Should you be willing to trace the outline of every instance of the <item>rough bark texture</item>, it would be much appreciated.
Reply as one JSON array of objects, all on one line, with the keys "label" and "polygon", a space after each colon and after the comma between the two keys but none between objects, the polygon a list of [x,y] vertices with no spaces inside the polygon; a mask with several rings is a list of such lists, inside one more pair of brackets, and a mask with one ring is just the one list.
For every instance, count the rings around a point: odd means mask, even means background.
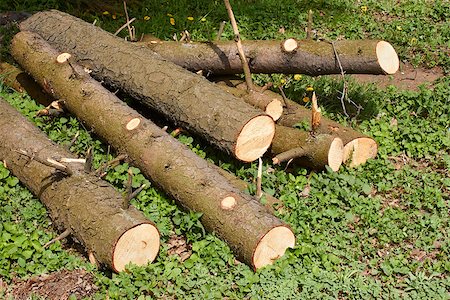
[{"label": "rough bark texture", "polygon": [[[294,246],[295,240],[293,233],[281,221],[270,214],[252,197],[243,193],[225,178],[209,167],[207,162],[199,157],[164,131],[129,107],[85,73],[82,67],[74,63],[57,64],[55,59],[59,53],[38,36],[29,32],[21,32],[14,37],[12,45],[12,55],[41,85],[45,81],[49,81],[57,97],[65,99],[65,105],[73,113],[92,128],[98,135],[106,140],[120,152],[126,152],[134,165],[138,166],[150,179],[161,187],[184,207],[203,213],[202,222],[207,230],[214,232],[226,241],[241,260],[257,268],[264,266],[283,254],[286,248]],[[262,263],[257,253],[264,238],[282,230],[287,238],[282,242],[278,242],[273,252],[267,247],[266,258]],[[237,203],[232,210],[221,209],[222,200],[232,196]]]},{"label": "rough bark texture", "polygon": [[271,150],[273,154],[280,154],[293,149],[301,149],[301,154],[297,152],[298,157],[293,157],[297,163],[306,167],[318,170],[323,170],[327,164],[332,170],[337,171],[342,163],[343,157],[343,147],[342,140],[333,135],[327,134],[323,134],[311,135],[309,132],[294,128],[277,125],[276,127],[276,131]]},{"label": "rough bark texture", "polygon": [[54,99],[50,95],[45,93],[41,87],[34,81],[34,79],[20,69],[12,65],[5,62],[1,62],[0,65],[0,77],[4,84],[17,91],[18,92],[26,92],[31,97],[40,103],[46,106],[50,104]]},{"label": "rough bark texture", "polygon": [[[83,173],[83,165],[78,163],[68,164],[73,171],[73,175],[67,176],[16,151],[23,150],[42,159],[53,158],[73,158],[73,154],[52,143],[42,132],[35,127],[5,101],[0,98],[0,160],[5,161],[7,167],[45,204],[54,223],[61,232],[69,228],[73,236],[89,251],[93,252],[97,260],[116,271],[121,271],[122,267],[117,265],[113,259],[117,243],[123,234],[129,230],[143,224],[149,224],[158,232],[151,222],[143,216],[141,212],[132,207],[125,210],[120,208],[122,197],[112,186],[92,175]],[[155,241],[159,249],[159,234],[157,234]],[[145,264],[154,259],[157,253],[153,257],[149,257]],[[143,248],[141,244],[134,246],[138,249]]]},{"label": "rough bark texture", "polygon": [[[376,141],[370,137],[324,117],[321,117],[320,125],[315,129],[315,133],[333,135],[338,137],[343,141],[344,147],[344,153],[343,162],[352,167],[364,164],[368,159],[376,157],[378,147]],[[282,116],[278,119],[277,124],[287,127],[291,127],[301,122],[306,122],[310,123],[311,119],[311,111],[303,106],[289,99],[283,99],[281,95],[269,90],[261,92],[270,99],[278,99],[284,101],[285,105]],[[236,95],[246,90],[245,84],[240,80],[235,80],[221,80],[217,82],[220,86],[224,84],[235,89],[226,89],[230,92]],[[278,143],[275,137],[272,143],[273,145]]]},{"label": "rough bark texture", "polygon": [[[245,53],[252,73],[280,73],[293,74],[297,73],[311,75],[338,74],[342,73],[334,53],[333,46],[330,42],[323,41],[303,40],[297,41],[298,46],[294,51],[286,52],[281,48],[284,41],[268,40],[254,41],[248,40],[242,42]],[[202,70],[204,75],[229,75],[243,72],[242,65],[234,41],[220,41],[205,43],[194,42],[186,43],[181,43],[173,41],[162,41],[154,40],[144,44],[149,48],[162,56],[166,59],[192,71]],[[392,65],[391,69],[381,67],[377,53],[378,40],[361,40],[355,41],[344,40],[334,42],[343,70],[347,74],[394,74],[398,68],[398,57],[394,50],[390,53],[393,63],[387,62],[388,66]]]},{"label": "rough bark texture", "polygon": [[[92,70],[92,75],[108,85],[122,89],[144,104],[154,109],[173,121],[176,125],[184,128],[196,134],[225,151],[245,161],[250,161],[256,159],[264,153],[270,145],[273,134],[268,127],[266,136],[262,137],[255,137],[256,141],[264,144],[251,159],[242,159],[237,153],[237,141],[245,125],[257,118],[270,118],[249,105],[244,105],[236,98],[217,88],[203,77],[192,73],[170,62],[164,60],[158,55],[144,46],[140,47],[114,36],[93,25],[74,17],[55,10],[37,13],[20,24],[21,29],[35,32],[39,34],[58,50],[75,55],[79,63]],[[267,127],[275,126],[269,122]]]}]

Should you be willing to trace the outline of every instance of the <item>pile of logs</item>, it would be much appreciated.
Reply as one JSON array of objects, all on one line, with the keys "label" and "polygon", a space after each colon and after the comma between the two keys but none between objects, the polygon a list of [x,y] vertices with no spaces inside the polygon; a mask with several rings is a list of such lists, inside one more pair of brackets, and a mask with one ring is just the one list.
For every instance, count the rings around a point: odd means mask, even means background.
[{"label": "pile of logs", "polygon": [[[226,241],[239,259],[257,269],[272,263],[296,243],[291,229],[271,213],[278,200],[266,194],[269,205],[263,206],[258,198],[245,193],[247,184],[229,173],[203,160],[169,134],[128,106],[103,86],[124,91],[154,112],[164,116],[168,122],[202,138],[220,150],[243,162],[251,162],[261,157],[270,149],[274,163],[279,164],[287,161],[318,170],[328,166],[336,172],[345,161],[354,167],[377,155],[377,144],[373,139],[321,116],[319,107],[315,104],[312,111],[267,89],[261,89],[236,80],[218,80],[214,83],[195,72],[200,70],[215,75],[242,73],[242,66],[234,42],[200,43],[163,42],[156,39],[139,43],[130,43],[68,14],[54,10],[35,14],[20,24],[21,31],[12,40],[11,52],[15,60],[55,99],[63,100],[64,108],[71,112],[120,153],[126,154],[132,164],[185,208],[203,213],[201,220],[206,229]],[[155,226],[136,210],[123,202],[112,188],[95,176],[70,154],[54,145],[5,103],[0,101],[0,147],[0,158],[22,182],[41,198],[58,228],[68,231],[101,263],[117,271],[124,270],[127,263],[145,264],[154,260],[159,250],[159,233]],[[344,41],[333,43],[289,39],[285,41],[247,41],[242,44],[252,72],[304,73],[313,75],[338,73],[342,67],[349,73],[392,74],[398,69],[398,58],[391,45],[383,41]],[[298,130],[294,125],[305,121],[311,124],[311,130]],[[337,65],[336,54],[340,57]]]}]

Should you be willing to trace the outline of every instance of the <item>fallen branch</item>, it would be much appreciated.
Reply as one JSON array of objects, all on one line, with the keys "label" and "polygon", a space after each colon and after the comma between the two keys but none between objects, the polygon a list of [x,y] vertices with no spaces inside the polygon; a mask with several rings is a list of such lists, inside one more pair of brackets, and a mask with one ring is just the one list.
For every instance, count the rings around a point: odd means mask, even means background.
[{"label": "fallen branch", "polygon": [[251,76],[251,74],[249,66],[242,44],[237,23],[234,16],[231,5],[229,1],[230,0],[224,0],[224,3],[228,13],[231,23],[235,37],[235,41],[236,43],[237,49],[241,62],[243,71],[244,71],[245,80],[247,85],[247,89],[250,93],[253,89],[253,84]]},{"label": "fallen branch", "polygon": [[52,244],[63,239],[67,237],[71,234],[71,230],[70,229],[66,229],[65,231],[60,234],[60,235],[46,243],[43,247],[44,248],[46,248]]}]

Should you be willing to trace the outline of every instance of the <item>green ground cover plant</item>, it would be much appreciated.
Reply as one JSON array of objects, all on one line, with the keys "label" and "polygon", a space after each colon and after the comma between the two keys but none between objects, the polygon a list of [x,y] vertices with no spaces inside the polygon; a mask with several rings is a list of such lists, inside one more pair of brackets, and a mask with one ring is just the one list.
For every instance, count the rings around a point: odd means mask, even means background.
[{"label": "green ground cover plant", "polygon": [[[382,90],[372,85],[362,85],[348,77],[349,98],[364,108],[358,115],[349,103],[349,118],[343,114],[339,99],[343,83],[340,78],[275,75],[254,75],[258,83],[273,82],[284,87],[288,97],[300,102],[309,95],[308,87],[312,87],[318,95],[326,115],[375,138],[379,146],[378,157],[355,169],[341,168],[336,174],[330,170],[318,173],[299,168],[286,172],[283,167],[274,167],[269,157],[264,159],[263,191],[280,198],[284,205],[276,214],[291,226],[297,237],[296,247],[273,265],[254,272],[247,266],[237,261],[227,245],[211,233],[205,233],[200,221],[201,214],[183,211],[166,195],[147,180],[137,168],[133,168],[133,186],[148,185],[131,203],[157,224],[161,233],[162,248],[156,262],[144,267],[130,266],[129,271],[116,274],[94,267],[70,242],[57,242],[45,249],[41,246],[57,235],[42,204],[0,163],[0,276],[5,282],[62,269],[84,268],[94,273],[99,291],[93,299],[141,299],[166,298],[197,299],[362,299],[448,299],[450,290],[450,241],[449,237],[450,165],[450,77],[443,77],[430,86],[422,86],[416,91],[401,91],[392,86]],[[385,39],[393,44],[401,58],[417,66],[440,66],[445,72],[449,71],[450,5],[448,1],[375,1],[246,1],[231,2],[243,37],[249,39],[304,37],[308,8],[314,11],[314,27],[317,38],[335,39],[342,38],[353,39],[372,38]],[[129,15],[139,19],[134,23],[138,33],[151,33],[163,39],[171,39],[174,34],[187,29],[195,40],[214,39],[221,21],[228,19],[221,1],[147,1],[129,4]],[[36,112],[43,107],[29,97],[0,86],[0,95],[31,120],[54,141],[67,146],[78,131],[80,135],[70,150],[83,157],[89,147],[94,147],[94,168],[115,155],[107,146],[72,116],[68,115],[58,118],[36,117]],[[29,11],[57,8],[79,16],[113,32],[126,21],[121,7],[78,5],[57,1],[27,0],[0,4],[0,10],[24,10]],[[220,154],[196,138],[183,133],[178,138],[196,153],[252,183],[256,176],[257,164],[240,164]],[[169,252],[168,241],[173,235],[184,236],[193,254],[184,261]],[[129,165],[124,163],[109,170],[104,178],[124,193]],[[224,38],[233,38],[230,24],[225,27]],[[248,193],[254,193],[254,185]]]}]

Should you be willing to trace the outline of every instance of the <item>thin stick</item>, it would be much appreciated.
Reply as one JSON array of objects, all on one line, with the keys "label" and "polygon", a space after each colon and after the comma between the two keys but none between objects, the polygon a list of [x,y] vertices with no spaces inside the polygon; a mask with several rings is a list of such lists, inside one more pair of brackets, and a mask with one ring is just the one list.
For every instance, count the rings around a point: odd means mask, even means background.
[{"label": "thin stick", "polygon": [[310,9],[308,13],[308,21],[307,26],[306,39],[312,39],[312,35],[313,17],[313,11]]},{"label": "thin stick", "polygon": [[130,25],[130,24],[136,20],[136,18],[132,18],[132,19],[128,21],[115,32],[114,35],[116,35],[116,36],[125,28]]},{"label": "thin stick", "polygon": [[140,193],[146,186],[147,185],[143,184],[142,185],[128,196],[128,203]]},{"label": "thin stick", "polygon": [[231,23],[235,37],[235,40],[240,58],[242,63],[245,77],[245,80],[247,85],[247,89],[249,92],[254,90],[253,83],[251,78],[251,74],[247,59],[246,58],[242,45],[238,27],[230,4],[229,0],[224,0],[224,3],[228,13]]},{"label": "thin stick", "polygon": [[72,139],[67,147],[67,148],[70,152],[70,148],[73,146],[80,134],[78,130],[75,135]]},{"label": "thin stick", "polygon": [[347,113],[344,101],[347,95],[347,82],[345,79],[345,74],[338,54],[333,41],[331,41],[332,49],[333,47],[334,54],[338,63],[341,73],[342,78],[344,83],[342,94],[340,99],[344,114],[348,117],[349,117],[348,113]]},{"label": "thin stick", "polygon": [[65,231],[60,234],[60,235],[46,243],[43,247],[44,248],[46,248],[52,244],[63,239],[67,237],[71,234],[71,230],[70,229],[66,229]]},{"label": "thin stick", "polygon": [[220,24],[218,32],[216,37],[216,41],[220,41],[221,37],[223,33],[224,27],[226,23],[226,21],[222,21]]},{"label": "thin stick", "polygon": [[317,98],[315,92],[313,92],[312,99],[311,127],[313,134],[320,125],[321,119],[321,110],[318,105],[317,100]]},{"label": "thin stick", "polygon": [[72,175],[73,173],[71,169],[64,165],[54,160],[49,158],[45,159],[43,159],[37,156],[28,154],[25,150],[19,149],[21,150],[14,150],[14,151],[30,158],[30,159],[38,162],[49,167],[56,169],[68,175]]},{"label": "thin stick", "polygon": [[283,100],[283,107],[287,107],[287,98],[285,94],[282,86],[280,86],[278,87]]},{"label": "thin stick", "polygon": [[128,176],[126,190],[126,194],[123,198],[122,207],[122,209],[128,209],[129,205],[129,201],[132,194],[132,185],[133,173],[131,168],[129,168],[128,171]]},{"label": "thin stick", "polygon": [[262,196],[262,159],[260,158],[258,158],[258,170],[257,174],[256,191],[256,196],[259,200]]},{"label": "thin stick", "polygon": [[105,172],[107,168],[111,166],[111,167],[119,163],[123,160],[127,158],[128,157],[124,154],[120,154],[122,155],[119,155],[115,158],[105,163],[101,166],[94,172],[95,176],[99,176]]},{"label": "thin stick", "polygon": [[86,153],[86,156],[85,161],[86,159],[84,166],[84,171],[87,173],[91,173],[92,171],[92,170],[93,152],[92,147],[89,147]]},{"label": "thin stick", "polygon": [[125,14],[126,16],[127,25],[130,37],[130,41],[134,41],[134,36],[132,30],[130,26],[129,18],[127,10],[126,1],[123,1]]},{"label": "thin stick", "polygon": [[297,158],[303,156],[305,153],[306,152],[304,148],[300,147],[298,148],[291,149],[289,150],[284,152],[277,155],[272,159],[274,164],[281,164],[282,162]]}]

